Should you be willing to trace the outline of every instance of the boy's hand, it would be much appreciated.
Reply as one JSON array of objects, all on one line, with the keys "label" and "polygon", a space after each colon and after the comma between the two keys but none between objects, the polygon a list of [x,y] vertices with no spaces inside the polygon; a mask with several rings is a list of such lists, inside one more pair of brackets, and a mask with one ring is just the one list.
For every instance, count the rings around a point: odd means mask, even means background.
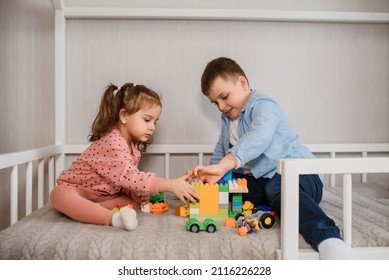
[{"label": "boy's hand", "polygon": [[220,165],[216,164],[215,165],[203,166],[197,166],[193,169],[189,171],[188,172],[187,174],[188,178],[197,178],[201,181],[204,182],[215,183],[219,181],[225,173],[223,169]]},{"label": "boy's hand", "polygon": [[237,162],[235,157],[230,153],[229,153],[216,164],[205,166],[198,166],[187,172],[188,178],[197,178],[203,182],[215,183],[219,181],[223,176],[227,172],[237,166]]}]

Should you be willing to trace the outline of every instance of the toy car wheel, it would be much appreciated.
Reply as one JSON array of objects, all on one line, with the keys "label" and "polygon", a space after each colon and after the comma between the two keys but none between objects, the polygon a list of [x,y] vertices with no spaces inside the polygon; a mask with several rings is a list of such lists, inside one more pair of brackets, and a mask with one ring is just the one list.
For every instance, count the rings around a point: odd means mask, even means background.
[{"label": "toy car wheel", "polygon": [[212,224],[211,224],[207,226],[206,230],[208,233],[212,233],[216,231],[216,226]]},{"label": "toy car wheel", "polygon": [[272,229],[270,228],[274,227],[276,221],[274,216],[272,214],[268,213],[264,213],[260,218],[260,224],[261,228],[266,229]]},{"label": "toy car wheel", "polygon": [[190,226],[190,231],[194,233],[196,233],[200,231],[200,229],[199,225],[195,224],[194,224]]}]

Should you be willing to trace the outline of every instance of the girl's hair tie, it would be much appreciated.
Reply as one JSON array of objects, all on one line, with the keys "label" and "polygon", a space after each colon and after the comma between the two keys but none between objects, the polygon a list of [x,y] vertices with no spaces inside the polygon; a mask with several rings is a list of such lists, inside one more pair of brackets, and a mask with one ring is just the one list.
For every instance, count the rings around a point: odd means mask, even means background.
[{"label": "girl's hair tie", "polygon": [[121,88],[119,86],[118,88],[114,90],[114,94],[117,94],[119,92]]},{"label": "girl's hair tie", "polygon": [[138,85],[135,83],[133,83],[133,87],[136,87]]}]

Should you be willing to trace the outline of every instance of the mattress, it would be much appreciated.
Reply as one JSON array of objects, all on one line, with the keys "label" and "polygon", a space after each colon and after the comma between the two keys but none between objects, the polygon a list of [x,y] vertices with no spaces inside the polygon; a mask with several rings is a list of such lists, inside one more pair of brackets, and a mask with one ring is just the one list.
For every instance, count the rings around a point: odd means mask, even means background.
[{"label": "mattress", "polygon": [[[178,200],[168,196],[169,210],[161,214],[144,213],[138,212],[139,225],[137,230],[130,232],[108,226],[103,226],[80,223],[72,220],[55,210],[48,204],[0,232],[0,259],[36,259],[47,260],[51,259],[114,260],[128,259],[139,260],[185,260],[264,259],[276,259],[276,251],[280,249],[280,222],[274,228],[267,230],[262,230],[246,236],[239,236],[236,228],[229,228],[222,225],[219,231],[212,233],[203,232],[193,233],[185,230],[186,217],[175,216],[175,206],[180,204]],[[387,183],[375,183],[370,185],[360,184],[353,186],[353,210],[352,247],[389,247],[389,187]],[[334,219],[338,226],[342,229],[342,188],[338,187],[330,188],[325,188],[321,206],[326,213]],[[311,248],[300,236],[300,248]]]}]

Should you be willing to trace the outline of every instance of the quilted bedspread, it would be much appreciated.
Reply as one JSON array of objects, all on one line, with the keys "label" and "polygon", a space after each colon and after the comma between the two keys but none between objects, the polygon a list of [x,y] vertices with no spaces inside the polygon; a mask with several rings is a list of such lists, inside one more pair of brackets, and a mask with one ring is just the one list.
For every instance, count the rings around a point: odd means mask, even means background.
[{"label": "quilted bedspread", "polygon": [[[237,228],[228,228],[222,225],[216,233],[210,233],[204,232],[194,233],[186,231],[185,226],[187,218],[176,216],[174,206],[179,204],[178,200],[168,199],[169,211],[162,214],[154,214],[138,212],[139,225],[136,231],[131,232],[107,226],[102,226],[79,223],[72,220],[55,210],[48,204],[0,232],[0,259],[111,259],[115,260],[126,259],[152,260],[165,259],[197,260],[206,259],[276,259],[276,250],[280,249],[280,224],[269,230],[262,230],[244,237],[237,235]],[[377,184],[353,186],[353,247],[364,247],[389,246],[389,188],[387,184]],[[327,214],[331,216],[342,230],[342,188],[326,188],[321,206]],[[311,248],[307,243],[300,237],[300,248]]]}]

